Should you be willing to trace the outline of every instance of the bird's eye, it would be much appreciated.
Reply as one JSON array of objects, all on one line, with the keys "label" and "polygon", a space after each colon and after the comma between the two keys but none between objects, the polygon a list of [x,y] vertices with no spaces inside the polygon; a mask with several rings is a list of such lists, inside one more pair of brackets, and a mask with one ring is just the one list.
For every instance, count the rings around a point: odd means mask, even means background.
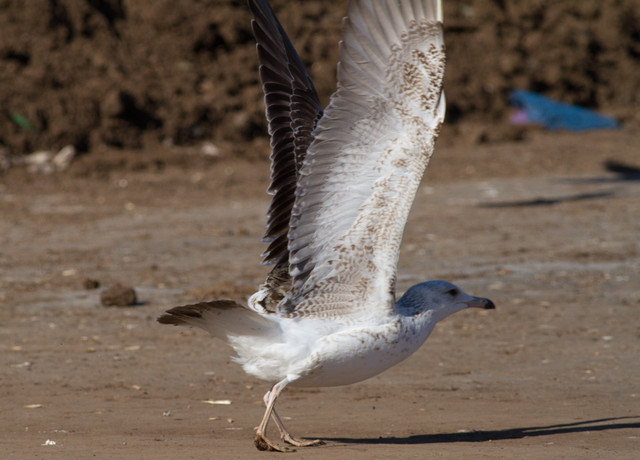
[{"label": "bird's eye", "polygon": [[453,297],[457,296],[458,292],[458,290],[454,288],[447,291],[446,294],[451,296]]}]

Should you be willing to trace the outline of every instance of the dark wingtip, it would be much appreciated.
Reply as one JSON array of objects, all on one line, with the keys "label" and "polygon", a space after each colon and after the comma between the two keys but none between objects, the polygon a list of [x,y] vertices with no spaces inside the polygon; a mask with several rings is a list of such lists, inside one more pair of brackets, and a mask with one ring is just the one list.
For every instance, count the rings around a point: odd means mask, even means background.
[{"label": "dark wingtip", "polygon": [[487,302],[486,303],[484,307],[485,310],[491,310],[496,309],[496,307],[494,303],[489,299],[483,299]]}]

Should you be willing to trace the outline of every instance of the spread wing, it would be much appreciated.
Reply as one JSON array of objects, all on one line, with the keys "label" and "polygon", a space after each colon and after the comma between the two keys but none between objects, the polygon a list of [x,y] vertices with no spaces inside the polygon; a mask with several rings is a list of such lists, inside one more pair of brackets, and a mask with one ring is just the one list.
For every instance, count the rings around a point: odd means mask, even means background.
[{"label": "spread wing", "polygon": [[292,289],[278,307],[280,313],[291,316],[364,317],[391,312],[395,301],[395,280],[399,248],[406,220],[417,189],[432,153],[445,112],[442,85],[445,63],[441,8],[439,0],[354,0],[349,5],[348,16],[344,21],[338,68],[338,88],[317,125],[300,171],[290,220],[289,239],[289,258]]},{"label": "spread wing", "polygon": [[252,27],[257,44],[257,49],[260,66],[259,71],[265,97],[266,114],[271,142],[271,184],[268,191],[273,196],[267,215],[267,228],[262,240],[270,243],[263,255],[263,263],[268,264],[276,264],[274,271],[280,272],[283,264],[287,266],[289,257],[287,236],[291,211],[294,202],[299,170],[308,147],[312,139],[311,133],[322,113],[322,108],[312,81],[294,48],[266,0],[249,0],[249,6],[254,16]]}]

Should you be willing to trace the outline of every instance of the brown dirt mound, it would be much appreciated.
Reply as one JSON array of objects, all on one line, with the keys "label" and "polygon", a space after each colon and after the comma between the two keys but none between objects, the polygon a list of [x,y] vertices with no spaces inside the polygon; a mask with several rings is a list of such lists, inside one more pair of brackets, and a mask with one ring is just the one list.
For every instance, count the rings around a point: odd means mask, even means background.
[{"label": "brown dirt mound", "polygon": [[[266,133],[253,39],[250,30],[250,15],[244,1],[222,0],[184,0],[178,5],[170,0],[50,0],[46,3],[11,0],[0,2],[0,143],[16,154],[73,144],[85,152],[102,146],[136,148],[158,145],[188,145],[207,140],[235,153],[250,151],[250,142]],[[510,88],[535,90],[559,99],[607,111],[625,120],[633,117],[640,100],[640,5],[634,0],[572,2],[451,0],[444,3],[449,64],[446,84],[450,125],[504,120]],[[273,1],[273,6],[306,63],[324,103],[334,88],[340,20],[346,9],[346,1],[304,1],[293,6],[284,0]],[[488,139],[471,130],[474,142]],[[459,129],[457,133],[464,137],[469,130]],[[489,134],[490,140],[504,134]]]}]

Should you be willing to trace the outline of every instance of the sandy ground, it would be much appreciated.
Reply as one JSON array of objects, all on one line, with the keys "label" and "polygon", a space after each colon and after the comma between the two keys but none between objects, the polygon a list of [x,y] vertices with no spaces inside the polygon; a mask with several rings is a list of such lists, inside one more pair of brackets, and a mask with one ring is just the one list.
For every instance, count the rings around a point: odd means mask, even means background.
[{"label": "sandy ground", "polygon": [[[369,381],[346,387],[304,390],[286,389],[278,404],[293,434],[326,440],[325,446],[300,450],[288,458],[601,458],[634,459],[640,450],[640,243],[640,175],[609,172],[602,166],[607,159],[638,167],[638,135],[624,131],[587,134],[537,134],[525,142],[468,148],[441,146],[420,190],[407,227],[400,263],[399,291],[420,280],[439,278],[456,282],[468,292],[495,300],[497,311],[464,311],[440,324],[424,346],[407,361]],[[138,163],[91,175],[93,156],[83,157],[68,172],[46,176],[15,169],[0,176],[0,366],[2,373],[0,392],[0,450],[5,458],[233,458],[278,457],[282,454],[257,453],[252,444],[253,432],[263,413],[261,398],[270,385],[247,376],[229,358],[229,349],[201,332],[158,325],[155,320],[167,307],[217,296],[244,299],[261,281],[267,270],[258,264],[265,207],[268,164],[227,159],[208,161],[177,150],[136,156]],[[130,308],[103,308],[98,300],[101,290],[118,282],[133,285],[140,304]],[[100,289],[88,290],[82,286],[86,277],[100,282]],[[228,399],[229,406],[204,403]]]}]

